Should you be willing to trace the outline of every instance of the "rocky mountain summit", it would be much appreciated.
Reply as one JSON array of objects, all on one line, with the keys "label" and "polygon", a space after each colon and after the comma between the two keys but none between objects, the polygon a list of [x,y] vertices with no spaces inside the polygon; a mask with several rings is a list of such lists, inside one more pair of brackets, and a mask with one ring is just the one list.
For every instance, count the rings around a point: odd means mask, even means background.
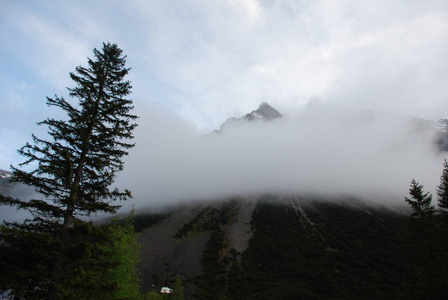
[{"label": "rocky mountain summit", "polygon": [[234,117],[227,119],[222,125],[218,132],[223,130],[228,127],[248,122],[265,122],[274,120],[275,119],[283,117],[279,112],[267,103],[263,101],[257,109],[238,118]]}]

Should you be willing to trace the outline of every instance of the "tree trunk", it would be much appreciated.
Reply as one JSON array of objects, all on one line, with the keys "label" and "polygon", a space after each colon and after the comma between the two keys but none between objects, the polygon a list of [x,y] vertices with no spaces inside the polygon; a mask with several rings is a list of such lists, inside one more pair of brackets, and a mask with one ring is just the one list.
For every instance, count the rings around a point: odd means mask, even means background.
[{"label": "tree trunk", "polygon": [[[89,143],[93,133],[95,123],[96,123],[99,105],[103,92],[104,80],[100,87],[100,91],[97,99],[95,103],[95,106],[88,129],[87,134],[83,142],[83,149],[81,153],[78,165],[75,172],[75,178],[72,185],[70,197],[68,200],[67,206],[65,211],[63,225],[61,229],[61,238],[63,243],[68,242],[70,235],[70,228],[72,227],[74,215],[75,205],[77,201],[79,189],[83,172],[83,170],[89,150]],[[62,270],[62,261],[65,253],[62,253],[57,257],[55,259],[53,275],[53,280],[57,279],[58,276]],[[48,296],[48,300],[56,300],[57,296],[57,292],[54,284],[51,285]]]}]

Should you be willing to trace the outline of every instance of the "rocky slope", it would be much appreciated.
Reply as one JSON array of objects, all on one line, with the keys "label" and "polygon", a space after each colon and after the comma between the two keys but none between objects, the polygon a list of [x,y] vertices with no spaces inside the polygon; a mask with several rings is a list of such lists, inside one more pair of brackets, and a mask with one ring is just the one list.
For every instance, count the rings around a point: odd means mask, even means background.
[{"label": "rocky slope", "polygon": [[265,195],[257,197],[240,198],[223,201],[187,204],[173,211],[167,218],[155,225],[142,231],[139,238],[141,244],[142,261],[139,266],[144,291],[159,290],[163,286],[171,286],[177,274],[184,282],[187,299],[392,299],[406,296],[413,293],[412,286],[418,278],[418,262],[414,263],[411,258],[418,253],[418,241],[414,240],[408,226],[408,216],[379,205],[360,201],[352,197],[284,196]]}]

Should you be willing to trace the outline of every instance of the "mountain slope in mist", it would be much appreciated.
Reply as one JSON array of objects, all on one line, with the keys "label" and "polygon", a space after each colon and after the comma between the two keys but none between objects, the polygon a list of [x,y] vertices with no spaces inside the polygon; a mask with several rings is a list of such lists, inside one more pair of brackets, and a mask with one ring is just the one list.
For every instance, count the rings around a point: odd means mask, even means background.
[{"label": "mountain slope in mist", "polygon": [[[139,237],[143,259],[139,266],[145,291],[158,290],[163,286],[172,286],[177,274],[182,278],[188,299],[410,299],[424,290],[419,283],[422,277],[419,255],[421,241],[415,238],[408,225],[408,216],[385,207],[361,201],[352,197],[286,196],[265,195],[260,197],[239,198],[211,203],[191,203],[173,211],[167,218],[158,224],[143,230]],[[443,277],[434,276],[442,269],[435,267],[428,276],[432,286],[443,287]],[[445,288],[426,293],[441,297],[447,292]]]},{"label": "mountain slope in mist", "polygon": [[[161,193],[157,195],[171,204],[171,199],[202,200],[197,202],[184,201],[181,207],[159,223],[142,231],[139,238],[142,245],[142,261],[139,266],[145,291],[171,285],[178,274],[183,279],[187,296],[193,299],[407,299],[421,295],[445,296],[446,290],[440,280],[446,272],[436,267],[424,274],[427,286],[438,287],[430,292],[421,287],[420,242],[408,228],[408,211],[403,200],[412,178],[417,178],[430,186],[436,184],[440,175],[443,155],[437,147],[437,139],[444,132],[438,123],[411,118],[396,118],[371,111],[353,114],[347,113],[308,112],[295,119],[286,118],[267,104],[262,104],[258,110],[224,123],[218,135],[196,136],[184,128],[177,134],[175,125],[167,135],[151,136],[168,142],[163,155],[151,150],[146,153],[158,158],[155,168],[160,171],[154,179],[174,194]],[[263,117],[263,109],[273,112],[273,118]],[[146,193],[148,200],[157,199],[156,193]],[[224,197],[232,199],[227,201],[212,200]],[[145,177],[147,185],[152,181]]]},{"label": "mountain slope in mist", "polygon": [[[31,199],[35,197],[42,197],[37,195],[33,187],[27,186],[23,184],[12,182],[10,180],[12,173],[8,171],[3,171],[4,177],[0,177],[0,194],[13,197],[18,198],[22,200],[27,200]],[[31,214],[27,212],[18,210],[14,207],[4,206],[0,206],[0,220],[9,222],[14,221],[18,221],[20,222],[27,218],[31,217]]]},{"label": "mountain slope in mist", "polygon": [[[340,194],[351,194],[360,197],[399,203],[413,178],[424,184],[429,191],[434,191],[438,183],[444,156],[435,143],[441,131],[430,122],[425,123],[412,118],[397,117],[373,112],[353,112],[331,109],[323,105],[311,105],[302,111],[299,116],[291,117],[263,103],[258,109],[226,125],[216,134],[203,134],[192,125],[173,115],[150,108],[141,120],[136,133],[136,146],[126,160],[126,167],[117,180],[117,186],[127,187],[133,192],[136,207],[156,206],[165,203],[174,203],[186,200],[203,200],[263,193],[284,193],[299,194],[303,193]],[[262,108],[266,108],[272,113],[265,113]],[[259,121],[266,119],[270,122]]]}]

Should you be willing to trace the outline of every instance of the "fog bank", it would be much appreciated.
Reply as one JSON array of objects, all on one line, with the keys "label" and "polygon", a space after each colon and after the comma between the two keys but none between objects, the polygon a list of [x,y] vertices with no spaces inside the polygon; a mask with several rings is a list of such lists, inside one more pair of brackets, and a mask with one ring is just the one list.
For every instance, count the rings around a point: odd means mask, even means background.
[{"label": "fog bank", "polygon": [[413,178],[425,185],[425,190],[433,192],[442,172],[443,155],[437,153],[433,145],[435,131],[409,118],[395,117],[372,112],[359,113],[330,111],[321,107],[306,109],[298,118],[284,118],[265,123],[236,124],[219,133],[201,134],[194,126],[167,112],[156,108],[149,108],[141,116],[135,139],[137,145],[126,160],[125,169],[118,177],[117,186],[129,188],[133,193],[136,206],[151,206],[179,201],[213,199],[237,195],[265,193],[290,193],[347,194],[397,204],[407,195],[410,183]]}]

